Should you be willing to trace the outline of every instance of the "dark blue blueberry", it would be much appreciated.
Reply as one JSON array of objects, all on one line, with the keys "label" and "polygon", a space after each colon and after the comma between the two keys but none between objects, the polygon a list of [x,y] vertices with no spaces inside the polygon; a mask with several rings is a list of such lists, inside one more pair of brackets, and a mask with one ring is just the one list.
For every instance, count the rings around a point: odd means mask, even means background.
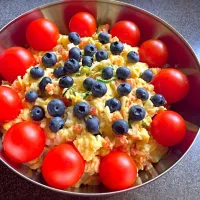
[{"label": "dark blue blueberry", "polygon": [[152,70],[148,69],[144,71],[140,77],[141,78],[148,83],[152,81],[154,75],[153,74]]},{"label": "dark blue blueberry", "polygon": [[42,91],[45,91],[45,88],[47,84],[52,83],[52,81],[49,77],[45,77],[40,81],[39,85],[39,89]]},{"label": "dark blue blueberry", "polygon": [[64,127],[64,123],[65,123],[64,119],[58,116],[53,118],[49,121],[49,128],[51,131],[56,133],[57,132],[63,128]]},{"label": "dark blue blueberry", "polygon": [[64,102],[58,99],[54,99],[52,100],[48,103],[47,108],[49,114],[54,117],[58,116],[62,116],[64,113],[66,108]]},{"label": "dark blue blueberry", "polygon": [[91,116],[93,117],[88,117],[88,118],[85,123],[86,123],[86,128],[88,132],[95,134],[99,132],[100,124],[99,119],[95,116]]},{"label": "dark blue blueberry", "polygon": [[117,41],[112,43],[111,42],[110,49],[111,53],[114,55],[119,55],[123,50],[124,46],[121,42]]},{"label": "dark blue blueberry", "polygon": [[57,78],[59,78],[65,75],[66,73],[64,69],[64,67],[60,66],[56,68],[55,68],[53,72],[54,76]]},{"label": "dark blue blueberry", "polygon": [[146,114],[146,112],[144,108],[138,105],[134,105],[136,106],[132,106],[129,110],[129,119],[133,121],[138,121],[143,120]]},{"label": "dark blue blueberry", "polygon": [[113,76],[113,69],[110,67],[105,67],[102,71],[102,78],[105,80],[111,79]]},{"label": "dark blue blueberry", "polygon": [[74,80],[69,76],[64,76],[60,78],[59,83],[59,87],[64,88],[68,88],[72,86],[74,82]]},{"label": "dark blue blueberry", "polygon": [[118,99],[114,98],[110,98],[112,99],[107,100],[105,104],[105,105],[109,107],[110,111],[110,113],[112,113],[116,111],[121,109],[121,103]]},{"label": "dark blue blueberry", "polygon": [[45,117],[45,113],[43,108],[38,106],[34,106],[36,107],[32,107],[34,108],[32,109],[30,114],[31,118],[35,121],[39,121],[43,119]]},{"label": "dark blue blueberry", "polygon": [[80,43],[80,37],[78,33],[74,32],[70,32],[68,36],[69,41],[75,45],[81,44]]},{"label": "dark blue blueberry", "polygon": [[121,96],[125,96],[129,94],[131,92],[132,88],[130,84],[126,83],[122,83],[117,87],[117,91],[120,97]]},{"label": "dark blue blueberry", "polygon": [[69,60],[65,62],[64,66],[64,70],[69,73],[74,73],[79,71],[80,66],[78,61],[74,59],[69,59]]},{"label": "dark blue blueberry", "polygon": [[99,62],[103,60],[107,60],[108,58],[108,52],[104,50],[100,50],[96,52],[95,56],[97,61]]},{"label": "dark blue blueberry", "polygon": [[82,60],[81,59],[82,54],[81,53],[80,49],[76,47],[74,47],[70,49],[69,52],[69,58],[72,59],[72,58],[78,61]]},{"label": "dark blue blueberry", "polygon": [[31,69],[30,72],[31,77],[35,79],[38,79],[44,76],[44,70],[40,67],[35,67]]},{"label": "dark blue blueberry", "polygon": [[127,55],[128,61],[134,63],[139,62],[139,57],[138,53],[134,52],[135,51],[130,51]]},{"label": "dark blue blueberry", "polygon": [[100,32],[98,36],[98,40],[103,44],[105,44],[109,43],[110,37],[110,35],[104,32]]},{"label": "dark blue blueberry", "polygon": [[26,93],[25,97],[26,101],[30,102],[31,103],[35,101],[38,97],[38,93],[35,91],[30,91]]},{"label": "dark blue blueberry", "polygon": [[93,95],[96,97],[100,97],[104,96],[107,92],[107,88],[106,84],[105,84],[101,82],[95,82],[93,85],[91,90]]},{"label": "dark blue blueberry", "polygon": [[93,85],[96,81],[95,79],[91,78],[86,78],[83,82],[83,86],[85,89],[90,91],[91,90]]},{"label": "dark blue blueberry", "polygon": [[143,88],[138,88],[136,91],[136,96],[137,98],[142,100],[143,101],[147,100],[149,98],[149,94],[148,94],[147,90],[146,90]]},{"label": "dark blue blueberry", "polygon": [[89,56],[84,56],[82,59],[82,66],[86,66],[91,67],[93,62],[93,58]]},{"label": "dark blue blueberry", "polygon": [[122,80],[126,80],[130,75],[130,71],[129,68],[125,67],[119,67],[118,69],[117,67],[116,74],[117,78]]},{"label": "dark blue blueberry", "polygon": [[84,51],[84,55],[87,56],[91,56],[92,57],[97,51],[97,50],[96,46],[92,44],[89,44],[85,46]]},{"label": "dark blue blueberry", "polygon": [[42,58],[42,62],[45,67],[51,67],[55,65],[57,61],[57,58],[55,54],[51,52],[49,52],[45,54]]},{"label": "dark blue blueberry", "polygon": [[129,128],[129,126],[127,122],[123,120],[119,119],[120,120],[116,120],[112,125],[112,129],[115,134],[117,134],[122,135],[127,133]]},{"label": "dark blue blueberry", "polygon": [[165,99],[162,95],[158,94],[155,94],[155,95],[151,97],[151,100],[155,107],[163,106],[165,103]]},{"label": "dark blue blueberry", "polygon": [[89,104],[88,104],[84,102],[80,102],[76,104],[75,103],[73,110],[74,114],[77,118],[81,119],[85,117],[89,114],[90,110],[90,108]]}]

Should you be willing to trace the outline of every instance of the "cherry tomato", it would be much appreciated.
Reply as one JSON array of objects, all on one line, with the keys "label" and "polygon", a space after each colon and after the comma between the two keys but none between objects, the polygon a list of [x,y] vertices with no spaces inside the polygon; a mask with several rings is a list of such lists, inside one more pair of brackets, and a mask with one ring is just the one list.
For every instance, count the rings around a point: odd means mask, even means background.
[{"label": "cherry tomato", "polygon": [[169,103],[174,103],[179,101],[183,99],[187,94],[189,90],[189,82],[185,74],[184,74],[180,71],[176,69],[170,68],[166,69],[161,70],[153,79],[152,82],[153,86],[154,84],[154,89],[156,93],[162,94],[165,98],[168,104]]},{"label": "cherry tomato", "polygon": [[142,44],[139,49],[139,51],[140,61],[143,62],[147,63],[150,67],[162,67],[166,62],[168,58],[168,50],[165,44],[160,40],[154,39],[150,39],[152,40],[148,40],[143,43]]},{"label": "cherry tomato", "polygon": [[6,133],[3,142],[3,147],[6,154],[13,162],[20,163],[25,163],[30,161],[38,157],[42,152],[44,148],[45,144],[45,136],[44,132],[40,127],[39,125],[33,123],[28,121],[24,121],[13,125]]},{"label": "cherry tomato", "polygon": [[75,149],[75,147],[69,144],[61,144],[51,149],[53,150],[49,151],[44,159],[42,166],[42,173],[44,178],[49,185],[55,188],[62,189],[64,189],[73,185],[80,179],[84,171],[85,163],[82,157],[79,152]]},{"label": "cherry tomato", "polygon": [[29,24],[26,30],[26,38],[29,45],[34,49],[40,51],[46,51],[51,50],[56,46],[58,38],[59,38],[59,31],[57,27],[54,23],[49,20],[45,19],[39,19],[35,20]]},{"label": "cherry tomato", "polygon": [[95,33],[96,29],[96,21],[93,16],[89,13],[85,12],[78,12],[80,13],[76,13],[71,19],[69,23],[69,28],[71,32],[76,32],[82,37],[88,37],[92,36]]},{"label": "cherry tomato", "polygon": [[107,187],[112,190],[118,190],[125,189],[132,186],[134,183],[136,179],[137,175],[137,168],[135,163],[132,158],[125,153],[120,151],[114,151],[107,155],[108,156],[103,157],[100,163],[99,172],[100,178],[103,184]]},{"label": "cherry tomato", "polygon": [[178,113],[171,111],[167,110],[169,111],[162,112],[158,114],[154,117],[152,122],[151,125],[151,133],[155,140],[159,143],[165,146],[172,146],[178,144],[184,138],[186,131],[186,125],[184,120]]},{"label": "cherry tomato", "polygon": [[128,44],[132,46],[137,46],[140,39],[140,31],[136,24],[130,21],[119,21],[113,26],[110,32],[112,36],[117,36],[121,42]]},{"label": "cherry tomato", "polygon": [[1,54],[0,59],[0,73],[2,77],[6,80],[10,82],[12,82],[19,76],[23,76],[26,72],[27,69],[32,66],[35,65],[35,60],[31,52],[24,48],[20,47],[12,47],[7,49]]},{"label": "cherry tomato", "polygon": [[22,107],[22,102],[17,92],[11,88],[4,86],[0,86],[0,123],[4,123],[13,119],[17,117],[20,112],[20,111]]}]

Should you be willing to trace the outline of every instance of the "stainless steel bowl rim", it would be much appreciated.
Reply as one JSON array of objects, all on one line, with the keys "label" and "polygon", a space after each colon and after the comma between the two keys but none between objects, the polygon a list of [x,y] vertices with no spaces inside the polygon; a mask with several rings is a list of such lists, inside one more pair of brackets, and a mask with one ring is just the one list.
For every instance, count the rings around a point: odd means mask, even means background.
[{"label": "stainless steel bowl rim", "polygon": [[[33,180],[25,176],[21,173],[16,170],[12,167],[0,157],[0,160],[8,167],[14,172],[16,173],[28,181],[50,190],[61,193],[66,194],[77,196],[99,196],[97,197],[103,196],[107,196],[119,194],[121,193],[130,191],[134,189],[137,189],[149,183],[154,181],[165,174],[181,161],[190,150],[195,142],[197,138],[197,137],[200,133],[200,129],[199,129],[196,135],[194,140],[188,149],[177,162],[170,167],[165,171],[156,177],[140,185],[128,188],[123,190],[106,192],[102,193],[81,193],[62,190],[50,187],[51,186],[44,185]],[[120,5],[126,7],[133,8],[148,15],[149,15],[149,17],[153,18],[157,21],[162,23],[181,39],[184,43],[190,50],[197,63],[199,70],[200,68],[200,64],[194,51],[190,45],[179,32],[166,22],[150,12],[136,6],[126,3],[113,0],[84,0],[84,2],[100,2]],[[22,17],[35,11],[35,10],[45,8],[58,4],[66,3],[66,1],[55,1],[57,2],[48,3],[30,10],[18,16],[11,21],[3,27],[0,31],[0,33],[9,26],[17,20]],[[80,2],[80,0],[75,0],[72,2]]]}]

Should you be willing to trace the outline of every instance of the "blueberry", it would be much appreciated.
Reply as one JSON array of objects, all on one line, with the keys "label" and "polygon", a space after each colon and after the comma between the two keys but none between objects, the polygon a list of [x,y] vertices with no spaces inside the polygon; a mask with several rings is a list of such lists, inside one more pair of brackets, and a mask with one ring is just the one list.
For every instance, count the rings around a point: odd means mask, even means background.
[{"label": "blueberry", "polygon": [[165,99],[162,95],[158,94],[155,94],[155,95],[151,97],[151,100],[155,107],[163,106],[165,103]]},{"label": "blueberry", "polygon": [[108,52],[104,50],[100,50],[96,52],[95,56],[97,61],[99,62],[103,60],[107,60],[108,58]]},{"label": "blueberry", "polygon": [[121,109],[121,103],[118,99],[114,98],[110,98],[112,99],[107,100],[105,104],[105,105],[109,107],[110,111],[110,113],[112,113],[116,111]]},{"label": "blueberry", "polygon": [[57,78],[59,78],[65,75],[66,73],[64,69],[64,67],[60,66],[56,68],[55,68],[53,72],[54,76]]},{"label": "blueberry", "polygon": [[74,80],[69,76],[64,76],[60,78],[59,83],[59,87],[62,88],[68,88],[72,86],[74,82]]},{"label": "blueberry", "polygon": [[142,100],[143,101],[147,100],[149,97],[149,95],[147,91],[143,88],[138,88],[136,91],[136,96],[137,98]]},{"label": "blueberry", "polygon": [[65,108],[65,106],[64,102],[58,99],[54,99],[52,100],[48,103],[47,108],[49,114],[54,117],[58,116],[62,116],[64,114],[66,106]]},{"label": "blueberry", "polygon": [[55,54],[50,52],[46,53],[42,58],[42,62],[45,67],[51,67],[55,65],[57,61],[57,58]]},{"label": "blueberry", "polygon": [[72,58],[78,61],[82,60],[81,59],[82,54],[81,53],[80,49],[76,47],[74,47],[70,49],[69,52],[69,58],[72,59]]},{"label": "blueberry", "polygon": [[65,62],[64,66],[64,70],[67,72],[72,73],[78,72],[80,67],[79,62],[77,60],[73,59],[69,59],[69,60]]},{"label": "blueberry", "polygon": [[75,103],[73,110],[74,114],[77,118],[81,119],[85,117],[89,114],[90,110],[90,108],[89,104],[88,104],[84,102],[80,102],[76,104]]},{"label": "blueberry", "polygon": [[112,129],[114,133],[121,135],[126,134],[128,131],[129,126],[127,122],[123,120],[119,119],[120,120],[116,120],[112,125]]},{"label": "blueberry", "polygon": [[132,106],[129,110],[129,119],[133,121],[138,121],[143,120],[146,114],[146,112],[144,108],[138,105],[134,105],[136,106]]},{"label": "blueberry", "polygon": [[104,96],[107,92],[107,87],[104,83],[100,82],[95,82],[93,85],[91,90],[93,95],[96,97],[100,97]]},{"label": "blueberry", "polygon": [[93,62],[93,58],[89,56],[84,56],[82,59],[82,66],[86,66],[91,67]]},{"label": "blueberry", "polygon": [[52,118],[49,123],[49,128],[51,131],[56,133],[57,132],[63,128],[64,127],[64,123],[65,123],[64,119],[58,116],[53,118]]},{"label": "blueberry", "polygon": [[125,67],[119,67],[118,69],[117,67],[116,74],[117,78],[122,80],[126,80],[130,75],[130,71],[129,68]]},{"label": "blueberry", "polygon": [[32,107],[34,108],[32,109],[30,114],[31,118],[35,121],[39,121],[43,119],[45,117],[45,113],[43,108],[38,106],[34,106],[36,107]]},{"label": "blueberry", "polygon": [[105,44],[109,43],[110,38],[109,34],[108,34],[104,32],[100,32],[98,36],[98,40],[103,44]]},{"label": "blueberry", "polygon": [[90,117],[88,117],[88,118],[85,123],[86,123],[86,128],[88,132],[95,134],[99,132],[100,124],[99,126],[100,123],[98,118],[94,116]]},{"label": "blueberry", "polygon": [[134,52],[135,51],[130,51],[127,55],[128,61],[134,63],[139,62],[139,57],[138,53]]},{"label": "blueberry", "polygon": [[30,102],[31,103],[35,101],[38,97],[38,93],[37,92],[33,90],[34,91],[30,91],[26,93],[25,97],[26,101]]},{"label": "blueberry", "polygon": [[85,46],[84,51],[84,55],[87,56],[91,56],[92,57],[97,51],[97,50],[96,46],[92,44],[89,44]]},{"label": "blueberry", "polygon": [[140,77],[141,78],[148,83],[152,81],[154,75],[153,74],[152,70],[148,69],[144,71]]},{"label": "blueberry", "polygon": [[38,79],[44,76],[44,70],[40,67],[35,67],[31,69],[30,72],[31,77],[35,79]]},{"label": "blueberry", "polygon": [[111,42],[110,49],[111,53],[114,55],[119,55],[123,50],[124,46],[121,42],[117,41],[112,43]]},{"label": "blueberry", "polygon": [[75,45],[81,44],[80,43],[80,37],[78,33],[74,32],[70,32],[68,36],[69,41]]},{"label": "blueberry", "polygon": [[126,83],[122,83],[117,87],[117,91],[120,97],[121,96],[125,96],[129,94],[131,92],[132,88],[130,84]]},{"label": "blueberry", "polygon": [[111,79],[113,76],[113,69],[110,67],[105,67],[102,71],[102,78],[105,80]]},{"label": "blueberry", "polygon": [[49,77],[45,77],[40,81],[39,85],[39,89],[42,91],[45,91],[45,88],[47,84],[52,83],[52,81]]},{"label": "blueberry", "polygon": [[91,78],[86,78],[83,82],[83,86],[85,89],[90,91],[91,90],[93,85],[96,81],[95,79]]}]

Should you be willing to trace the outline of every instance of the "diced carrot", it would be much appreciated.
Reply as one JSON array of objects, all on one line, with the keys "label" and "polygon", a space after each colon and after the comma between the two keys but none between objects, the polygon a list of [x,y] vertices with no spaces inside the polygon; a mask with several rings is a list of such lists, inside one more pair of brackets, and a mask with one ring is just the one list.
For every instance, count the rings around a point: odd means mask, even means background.
[{"label": "diced carrot", "polygon": [[95,106],[91,106],[90,111],[90,113],[89,114],[93,116],[96,115],[97,115],[97,108]]},{"label": "diced carrot", "polygon": [[67,60],[68,58],[68,52],[67,51],[63,51],[62,56],[63,60]]},{"label": "diced carrot", "polygon": [[123,119],[123,118],[119,112],[115,113],[113,113],[112,118],[112,120],[113,122],[119,119]]},{"label": "diced carrot", "polygon": [[77,133],[79,133],[83,130],[83,126],[79,124],[77,124],[73,126],[73,130]]},{"label": "diced carrot", "polygon": [[42,57],[40,56],[36,56],[36,58],[35,59],[37,64],[41,64],[42,62]]},{"label": "diced carrot", "polygon": [[108,150],[112,149],[111,148],[110,144],[111,144],[110,140],[107,136],[103,139],[105,139],[106,143],[104,143],[103,147]]},{"label": "diced carrot", "polygon": [[56,87],[52,84],[48,83],[45,88],[46,91],[49,92],[53,91],[55,88]]},{"label": "diced carrot", "polygon": [[135,85],[136,85],[134,80],[132,79],[127,79],[126,82],[129,83],[134,89]]},{"label": "diced carrot", "polygon": [[80,42],[79,47],[80,49],[84,49],[84,48],[89,42],[90,41],[86,38],[82,38]]},{"label": "diced carrot", "polygon": [[61,54],[63,53],[63,47],[59,47],[58,49],[58,53]]}]

